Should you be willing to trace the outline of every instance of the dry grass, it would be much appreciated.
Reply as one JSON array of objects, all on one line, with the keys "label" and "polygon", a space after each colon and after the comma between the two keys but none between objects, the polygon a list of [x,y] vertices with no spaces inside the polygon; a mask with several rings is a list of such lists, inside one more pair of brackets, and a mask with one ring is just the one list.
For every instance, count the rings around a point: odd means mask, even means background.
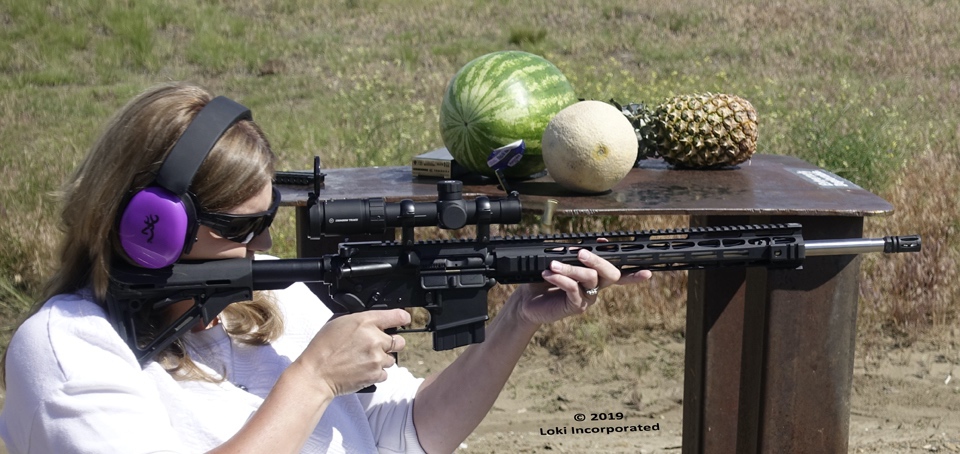
[{"label": "dry grass", "polygon": [[882,193],[898,210],[890,217],[874,219],[867,223],[867,234],[880,236],[891,232],[918,233],[923,239],[922,253],[891,256],[868,256],[863,263],[864,276],[861,283],[861,311],[859,326],[861,340],[868,345],[883,343],[905,345],[922,339],[939,338],[960,324],[960,286],[957,281],[960,264],[960,242],[958,236],[960,205],[955,189],[960,187],[960,164],[956,152],[940,151],[927,151],[916,158],[889,189]]},{"label": "dry grass", "polygon": [[[445,83],[461,65],[488,51],[517,48],[545,55],[566,73],[583,98],[652,102],[676,93],[719,91],[740,94],[753,102],[761,114],[761,152],[796,155],[841,174],[893,202],[896,214],[867,221],[868,235],[922,233],[923,254],[865,259],[863,267],[860,326],[862,345],[884,345],[928,338],[959,323],[956,232],[960,217],[957,204],[960,73],[960,6],[957,2],[888,0],[845,2],[806,0],[789,2],[692,0],[688,2],[607,0],[497,2],[371,1],[252,0],[240,3],[143,0],[139,2],[79,0],[73,2],[0,0],[0,325],[9,328],[53,265],[51,251],[57,238],[55,201],[49,196],[79,160],[110,113],[143,88],[168,79],[187,79],[251,105],[287,168],[306,168],[317,153],[328,167],[406,164],[411,156],[441,145],[435,121]],[[680,337],[684,328],[685,273],[659,273],[648,286],[606,294],[603,308],[582,319],[566,321],[544,330],[537,341],[554,350],[595,354],[608,339],[644,329]],[[276,223],[275,254],[291,257],[295,249],[291,214]],[[622,220],[636,228],[685,226],[685,218]],[[505,289],[498,289],[491,300],[495,306]]]}]

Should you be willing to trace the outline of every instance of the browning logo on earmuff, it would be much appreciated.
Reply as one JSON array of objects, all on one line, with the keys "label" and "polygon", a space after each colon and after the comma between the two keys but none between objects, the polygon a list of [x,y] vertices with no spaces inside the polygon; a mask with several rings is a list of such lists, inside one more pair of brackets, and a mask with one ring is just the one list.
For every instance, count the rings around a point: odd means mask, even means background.
[{"label": "browning logo on earmuff", "polygon": [[130,259],[139,265],[148,268],[161,268],[172,264],[184,253],[188,252],[195,240],[198,226],[194,196],[189,192],[189,187],[195,174],[210,151],[221,137],[232,125],[241,120],[253,120],[250,110],[230,99],[221,96],[213,99],[195,116],[162,164],[155,180],[151,185],[128,197],[125,205],[121,206],[118,227],[119,238],[123,249]]}]

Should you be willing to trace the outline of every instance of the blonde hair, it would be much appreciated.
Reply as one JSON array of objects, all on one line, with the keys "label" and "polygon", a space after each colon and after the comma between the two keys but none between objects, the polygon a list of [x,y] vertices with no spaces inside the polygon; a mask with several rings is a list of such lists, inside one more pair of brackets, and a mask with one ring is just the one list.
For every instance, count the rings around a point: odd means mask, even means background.
[{"label": "blonde hair", "polygon": [[[212,99],[212,95],[200,87],[184,83],[170,83],[151,88],[134,98],[109,121],[104,131],[61,190],[61,229],[63,234],[59,247],[59,267],[46,282],[39,298],[27,316],[37,312],[47,300],[58,294],[72,293],[90,287],[97,303],[105,308],[112,260],[123,260],[125,256],[117,235],[115,218],[127,193],[150,185],[164,159],[197,113]],[[263,132],[253,121],[243,120],[229,128],[207,156],[194,178],[190,190],[195,196],[201,210],[224,211],[239,205],[257,194],[273,178],[275,157]],[[262,344],[274,340],[282,331],[282,320],[275,304],[259,292],[252,302],[230,304],[223,312],[231,335],[245,343]],[[204,378],[179,342],[159,354],[158,359],[174,376],[184,378]]]}]

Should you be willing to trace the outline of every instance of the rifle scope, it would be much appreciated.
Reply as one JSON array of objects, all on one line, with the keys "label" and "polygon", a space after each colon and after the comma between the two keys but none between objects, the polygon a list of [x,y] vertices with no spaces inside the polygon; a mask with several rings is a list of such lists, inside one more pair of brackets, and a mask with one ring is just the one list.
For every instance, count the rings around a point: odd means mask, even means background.
[{"label": "rifle scope", "polygon": [[444,180],[437,183],[438,200],[430,202],[415,202],[411,200],[403,200],[399,202],[388,202],[383,198],[352,199],[319,201],[313,198],[308,202],[310,225],[308,235],[309,239],[317,239],[327,235],[362,234],[384,233],[389,228],[436,226],[449,230],[459,229],[467,225],[516,224],[521,221],[521,205],[518,193],[511,193],[507,198],[492,198],[481,196],[469,202],[462,198],[463,182],[455,180]]}]

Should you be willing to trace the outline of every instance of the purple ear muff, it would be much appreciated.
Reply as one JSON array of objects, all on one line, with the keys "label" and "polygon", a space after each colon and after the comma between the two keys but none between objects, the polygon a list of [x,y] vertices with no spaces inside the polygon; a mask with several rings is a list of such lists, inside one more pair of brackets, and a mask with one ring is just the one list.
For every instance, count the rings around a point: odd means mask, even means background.
[{"label": "purple ear muff", "polygon": [[219,96],[210,101],[190,123],[159,168],[154,184],[138,192],[126,202],[119,218],[118,233],[121,245],[128,257],[138,265],[148,268],[163,268],[176,262],[182,253],[189,253],[196,236],[197,228],[194,198],[188,190],[192,180],[204,159],[220,138],[234,123],[243,119],[252,120],[249,109],[225,97]]},{"label": "purple ear muff", "polygon": [[156,269],[173,264],[183,252],[190,228],[191,221],[188,212],[192,207],[186,207],[183,199],[166,189],[154,185],[137,192],[129,201],[120,219],[118,231],[121,244],[130,259],[140,266]]}]

